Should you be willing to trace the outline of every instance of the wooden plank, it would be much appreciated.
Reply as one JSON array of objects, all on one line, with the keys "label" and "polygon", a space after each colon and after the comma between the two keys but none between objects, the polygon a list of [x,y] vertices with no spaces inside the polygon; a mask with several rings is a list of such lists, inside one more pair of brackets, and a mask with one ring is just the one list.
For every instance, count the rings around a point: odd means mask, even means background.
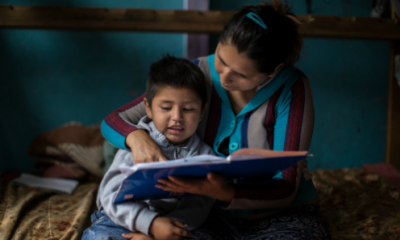
[{"label": "wooden plank", "polygon": [[0,28],[39,29],[78,30],[117,31],[137,31],[160,32],[181,32],[218,34],[222,29],[224,24],[233,16],[234,12],[206,11],[161,10],[145,9],[122,9],[100,8],[74,7],[33,6],[22,6],[0,5]]},{"label": "wooden plank", "polygon": [[388,114],[387,133],[387,137],[386,162],[391,164],[400,170],[400,88],[395,77],[395,62],[394,60],[396,55],[400,54],[400,42],[398,41],[391,42],[389,74],[389,81],[388,104]]},{"label": "wooden plank", "polygon": [[[204,33],[209,34],[218,34],[222,31],[223,27],[235,13],[231,11],[155,10],[153,9],[124,9],[81,7],[28,6],[0,5],[0,28],[23,29],[46,29],[71,30],[116,31],[170,32]],[[397,19],[383,19],[325,16],[298,15],[299,19],[303,24],[299,32],[305,37],[344,38],[390,40],[400,40],[400,27]]]}]

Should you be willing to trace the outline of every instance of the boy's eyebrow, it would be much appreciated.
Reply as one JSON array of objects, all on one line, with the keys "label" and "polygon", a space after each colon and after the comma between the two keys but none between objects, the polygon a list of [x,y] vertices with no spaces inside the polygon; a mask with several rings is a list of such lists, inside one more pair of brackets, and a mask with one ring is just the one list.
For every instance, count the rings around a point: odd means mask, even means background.
[{"label": "boy's eyebrow", "polygon": [[[161,99],[160,101],[159,99],[159,102],[166,103],[173,103],[173,101],[165,100]],[[193,100],[189,100],[191,101],[182,102],[185,103],[191,103],[196,101]]]},{"label": "boy's eyebrow", "polygon": [[[228,66],[223,60],[220,56],[218,51],[217,54],[217,55],[220,61],[226,66]],[[242,75],[242,76],[247,78],[248,77],[244,74],[240,73],[236,71],[233,71],[236,73],[240,75]]]}]

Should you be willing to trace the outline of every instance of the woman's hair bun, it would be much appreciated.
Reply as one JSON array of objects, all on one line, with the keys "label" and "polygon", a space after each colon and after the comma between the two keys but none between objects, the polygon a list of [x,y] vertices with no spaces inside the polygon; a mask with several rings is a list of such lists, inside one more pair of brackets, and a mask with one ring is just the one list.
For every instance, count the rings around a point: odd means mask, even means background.
[{"label": "woman's hair bun", "polygon": [[281,0],[273,0],[271,1],[264,1],[259,4],[262,6],[269,6],[273,8],[277,14],[283,17],[286,17],[292,20],[297,26],[302,25],[302,24],[299,20],[291,11],[291,7],[286,3],[282,3]]}]

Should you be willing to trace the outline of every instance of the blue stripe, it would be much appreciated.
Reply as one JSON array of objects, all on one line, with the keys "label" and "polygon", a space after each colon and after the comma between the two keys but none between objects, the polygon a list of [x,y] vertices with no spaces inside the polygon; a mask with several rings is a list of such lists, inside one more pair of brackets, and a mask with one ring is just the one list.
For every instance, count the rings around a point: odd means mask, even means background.
[{"label": "blue stripe", "polygon": [[199,61],[199,59],[195,59],[191,61],[193,63],[198,66],[199,66],[200,59]]},{"label": "blue stripe", "polygon": [[127,148],[125,144],[125,139],[127,139],[119,134],[107,124],[105,120],[103,120],[101,124],[101,132],[104,138],[105,138],[115,147],[129,150],[129,148]]},{"label": "blue stripe", "polygon": [[247,113],[241,127],[241,137],[242,135],[241,143],[241,147],[244,148],[248,148],[248,127],[251,114],[251,112]]}]

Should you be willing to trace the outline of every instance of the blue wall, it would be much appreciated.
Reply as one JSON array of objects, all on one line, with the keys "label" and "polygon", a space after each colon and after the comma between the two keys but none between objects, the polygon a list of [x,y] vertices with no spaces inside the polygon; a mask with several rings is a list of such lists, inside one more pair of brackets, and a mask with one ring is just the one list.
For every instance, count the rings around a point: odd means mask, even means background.
[{"label": "blue wall", "polygon": [[[0,119],[0,171],[10,170],[29,171],[33,170],[33,160],[27,154],[27,149],[32,138],[41,132],[52,129],[70,121],[77,121],[86,124],[99,123],[108,113],[134,98],[144,91],[148,66],[163,53],[169,52],[181,57],[184,53],[183,34],[60,31],[40,30],[0,30],[0,95],[2,115]],[[309,160],[312,169],[321,168],[335,168],[360,166],[364,163],[383,162],[385,156],[388,67],[389,53],[389,43],[381,41],[328,39],[305,39],[304,51],[298,66],[311,80],[316,116],[314,134],[310,151],[316,156]],[[35,4],[46,5],[81,6],[128,7],[168,9],[182,9],[183,0],[164,1],[160,0],[137,0],[57,1],[43,0],[39,1],[13,0],[12,4],[21,5]],[[357,0],[337,1],[313,1],[312,14],[319,14],[343,16],[369,16],[371,1]],[[230,0],[232,1],[212,0],[210,6],[212,10],[238,10],[244,4],[254,4],[260,1]],[[291,0],[296,14],[306,14],[306,5],[304,0]],[[210,53],[214,50],[216,42],[215,36],[211,42]],[[12,1],[0,0],[0,4],[8,4]]]},{"label": "blue wall", "polygon": [[[74,121],[90,124],[98,123],[110,112],[135,98],[145,90],[145,84],[149,65],[159,58],[161,54],[168,52],[182,57],[184,51],[183,34],[132,33],[122,32],[94,32],[72,31],[34,30],[0,30],[0,97],[2,117],[0,119],[0,172],[7,170],[15,170],[27,172],[34,170],[33,161],[26,153],[30,142],[34,136],[42,132],[55,128],[69,121]],[[13,0],[12,4],[19,5],[39,4],[44,5],[81,6],[99,6],[121,8],[129,7],[167,9],[183,9],[183,0],[164,1],[160,0],[142,0],[52,1],[33,1]],[[0,0],[0,5],[12,2]]]},{"label": "blue wall", "polygon": [[[387,96],[389,61],[389,42],[383,41],[328,39],[318,39],[306,38],[301,60],[297,65],[310,79],[313,94],[315,111],[315,126],[310,151],[315,156],[309,159],[309,164],[311,169],[321,168],[326,169],[362,166],[363,163],[370,163],[385,162],[387,107]],[[331,0],[312,1],[311,13],[317,15],[353,16],[368,17],[371,11],[372,1],[358,0],[335,1]],[[243,4],[255,4],[260,1],[239,0],[223,1],[211,1],[210,8],[214,10],[239,10]],[[297,14],[307,14],[307,6],[305,0],[288,0],[293,7],[293,12]],[[212,40],[211,49],[215,48],[216,40],[215,36]]]}]

